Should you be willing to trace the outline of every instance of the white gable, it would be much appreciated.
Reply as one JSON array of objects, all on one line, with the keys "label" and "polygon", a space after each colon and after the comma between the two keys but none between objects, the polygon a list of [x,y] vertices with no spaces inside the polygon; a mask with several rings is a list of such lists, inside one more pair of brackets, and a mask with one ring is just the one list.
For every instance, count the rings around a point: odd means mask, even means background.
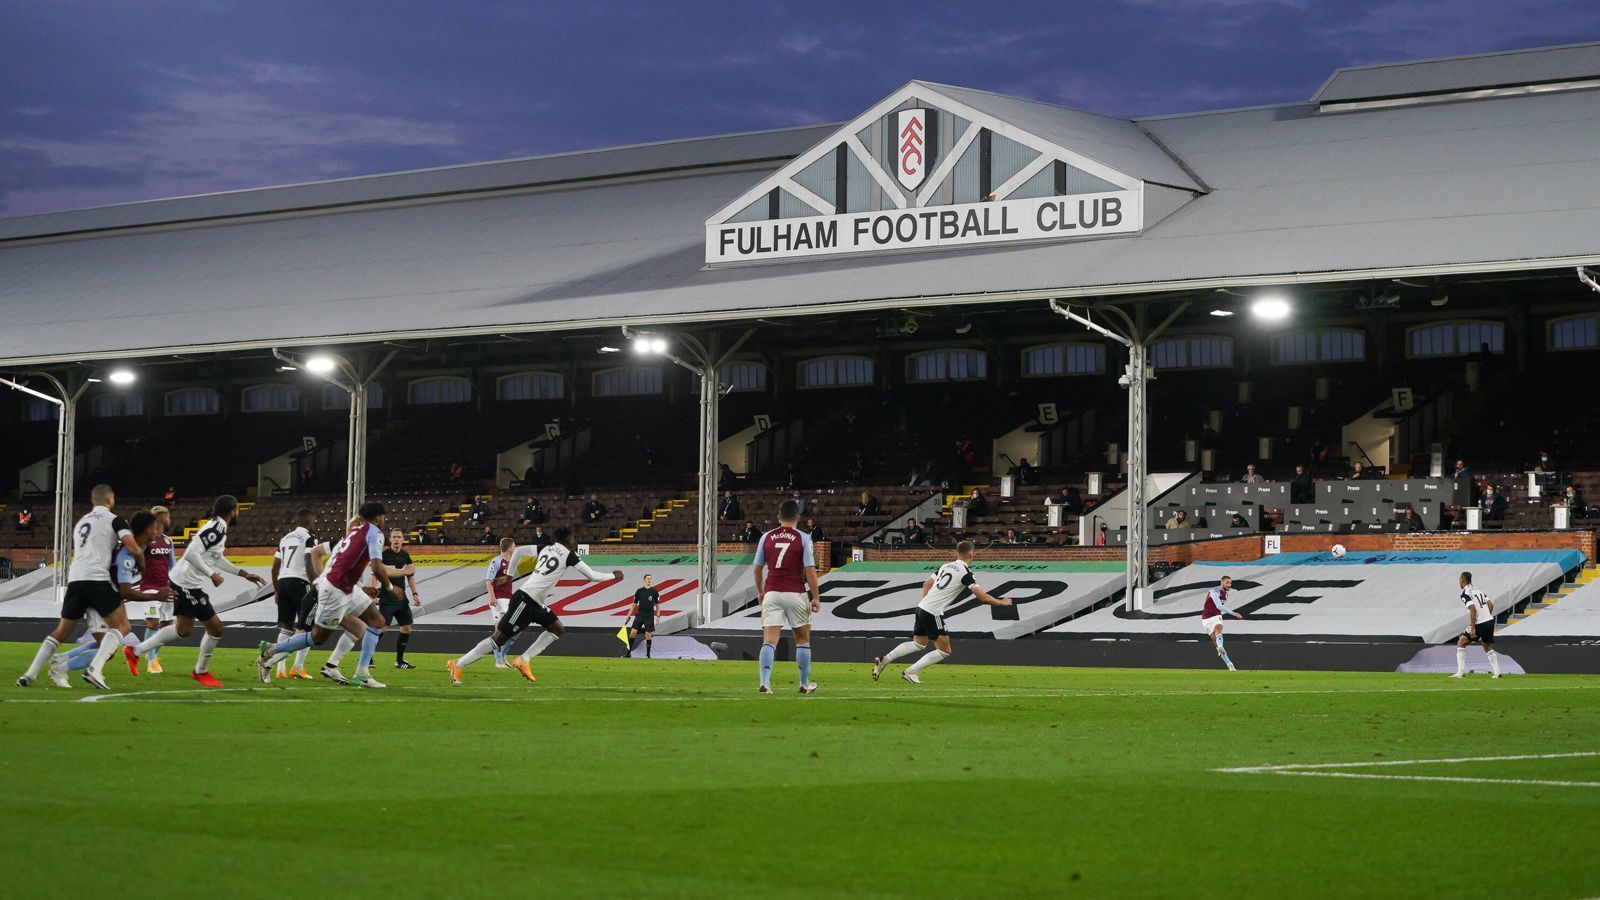
[{"label": "white gable", "polygon": [[930,85],[914,82],[903,87],[723,207],[706,221],[706,263],[711,264],[1037,240],[1085,238],[1138,232],[1143,226],[1143,181],[1003,120]]}]

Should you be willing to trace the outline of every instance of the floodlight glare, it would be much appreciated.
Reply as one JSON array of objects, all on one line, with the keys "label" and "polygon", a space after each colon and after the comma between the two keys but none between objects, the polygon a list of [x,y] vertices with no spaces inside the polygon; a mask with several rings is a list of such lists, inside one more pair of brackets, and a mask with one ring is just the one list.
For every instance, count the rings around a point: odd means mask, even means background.
[{"label": "floodlight glare", "polygon": [[650,343],[650,349],[653,353],[662,354],[667,351],[667,343],[665,339],[661,338],[653,338]]},{"label": "floodlight glare", "polygon": [[128,385],[136,382],[136,374],[132,371],[126,368],[113,370],[108,376],[110,382],[116,385]]},{"label": "floodlight glare", "polygon": [[1278,294],[1260,296],[1251,306],[1251,311],[1254,316],[1265,321],[1280,321],[1287,318],[1290,313],[1290,305],[1287,299]]},{"label": "floodlight glare", "polygon": [[651,339],[644,337],[638,337],[633,342],[633,348],[636,353],[641,354],[648,354],[651,350]]},{"label": "floodlight glare", "polygon": [[1214,317],[1230,317],[1235,315],[1234,311],[1225,309],[1219,309],[1212,309],[1208,314]]},{"label": "floodlight glare", "polygon": [[327,374],[333,372],[336,367],[336,362],[331,357],[325,356],[315,356],[307,360],[306,364],[306,368],[310,371],[316,374]]}]

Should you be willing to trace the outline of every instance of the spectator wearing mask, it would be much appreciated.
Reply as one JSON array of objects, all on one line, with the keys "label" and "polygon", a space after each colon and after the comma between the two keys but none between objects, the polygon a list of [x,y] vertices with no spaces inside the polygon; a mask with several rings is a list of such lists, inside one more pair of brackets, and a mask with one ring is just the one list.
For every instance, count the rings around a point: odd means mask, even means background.
[{"label": "spectator wearing mask", "polygon": [[879,499],[868,491],[863,490],[860,495],[860,505],[856,513],[857,516],[866,517],[871,517],[881,515]]},{"label": "spectator wearing mask", "polygon": [[479,545],[491,545],[498,546],[499,542],[499,538],[494,534],[491,527],[486,525],[483,530],[483,532],[478,541]]},{"label": "spectator wearing mask", "polygon": [[585,503],[580,512],[580,517],[583,522],[591,524],[599,523],[608,513],[608,509],[598,498],[597,494],[591,494],[589,501]]},{"label": "spectator wearing mask", "polygon": [[1262,483],[1266,480],[1258,473],[1255,464],[1247,464],[1246,474],[1240,479],[1241,483],[1248,484],[1257,484]]},{"label": "spectator wearing mask", "polygon": [[1494,485],[1490,484],[1485,487],[1480,503],[1486,519],[1490,521],[1503,521],[1505,513],[1509,505],[1505,497],[1497,491]]},{"label": "spectator wearing mask", "polygon": [[488,512],[487,507],[482,498],[475,496],[468,512],[466,519],[467,524],[476,526],[483,523],[487,516]]},{"label": "spectator wearing mask", "polygon": [[530,543],[540,550],[554,543],[553,538],[543,530],[542,526],[536,526],[534,535],[530,538]]},{"label": "spectator wearing mask", "polygon": [[742,510],[738,499],[731,490],[725,490],[719,509],[719,518],[726,521],[731,521],[742,518]]},{"label": "spectator wearing mask", "polygon": [[988,515],[988,507],[986,498],[979,489],[974,488],[968,499],[968,505],[969,515],[974,517]]},{"label": "spectator wearing mask", "polygon": [[1582,493],[1575,486],[1568,484],[1565,489],[1561,500],[1569,510],[1573,510],[1575,515],[1581,515],[1586,508],[1584,502]]},{"label": "spectator wearing mask", "polygon": [[529,496],[517,523],[519,525],[540,525],[548,520],[548,516],[538,498]]}]

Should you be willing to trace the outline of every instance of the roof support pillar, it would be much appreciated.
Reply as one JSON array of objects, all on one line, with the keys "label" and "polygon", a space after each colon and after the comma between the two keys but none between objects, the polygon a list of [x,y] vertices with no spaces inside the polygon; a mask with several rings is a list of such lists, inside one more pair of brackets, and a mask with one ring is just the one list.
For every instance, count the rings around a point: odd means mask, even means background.
[{"label": "roof support pillar", "polygon": [[0,382],[14,389],[54,404],[58,407],[58,427],[55,463],[56,469],[52,540],[53,586],[58,599],[64,596],[67,585],[68,560],[70,556],[76,452],[75,447],[77,403],[90,383],[86,378],[70,388],[51,374],[40,372],[40,376],[54,388],[54,394],[40,391],[1,377]]},{"label": "roof support pillar", "polygon": [[346,521],[357,516],[366,496],[368,413],[368,389],[398,353],[399,349],[391,349],[376,365],[366,366],[359,362],[353,363],[339,356],[329,355],[334,367],[325,371],[318,371],[309,366],[307,361],[274,348],[273,353],[275,357],[295,367],[309,372],[343,389],[348,393],[350,400],[347,432]]}]

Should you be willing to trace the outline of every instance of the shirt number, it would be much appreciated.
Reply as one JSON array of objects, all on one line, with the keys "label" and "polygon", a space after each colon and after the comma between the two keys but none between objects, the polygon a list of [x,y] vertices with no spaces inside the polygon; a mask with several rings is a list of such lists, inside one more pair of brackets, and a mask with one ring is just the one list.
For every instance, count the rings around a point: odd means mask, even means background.
[{"label": "shirt number", "polygon": [[945,572],[940,574],[936,582],[936,587],[939,591],[948,588],[953,578],[953,573],[949,572]]},{"label": "shirt number", "polygon": [[775,568],[783,568],[785,556],[792,545],[786,543],[778,546],[778,553]]}]

